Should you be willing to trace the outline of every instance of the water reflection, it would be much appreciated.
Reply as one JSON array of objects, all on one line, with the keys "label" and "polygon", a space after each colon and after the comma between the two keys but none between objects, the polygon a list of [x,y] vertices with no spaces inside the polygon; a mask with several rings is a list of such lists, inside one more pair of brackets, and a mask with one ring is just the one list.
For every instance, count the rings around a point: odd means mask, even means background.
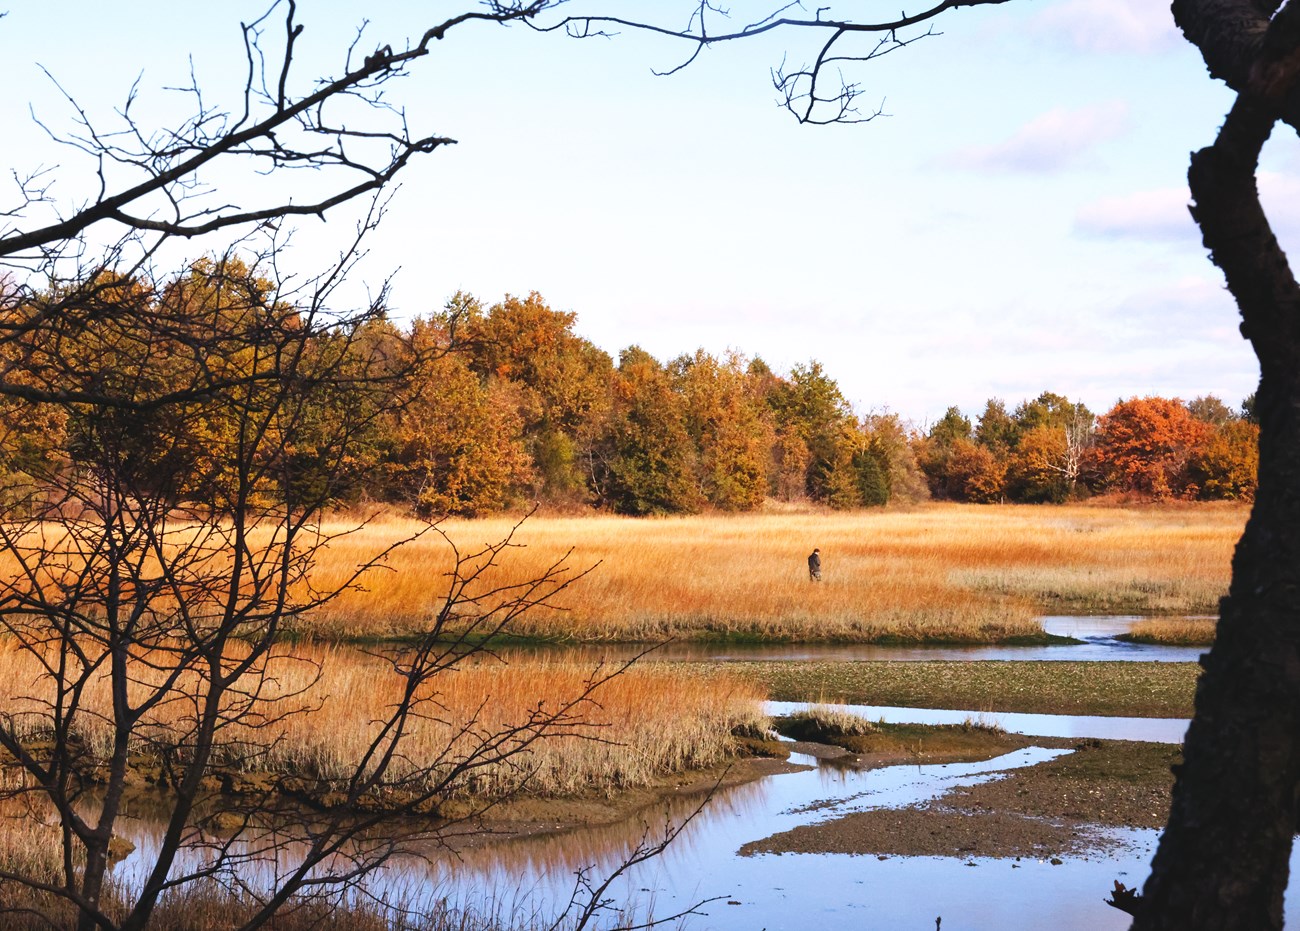
[{"label": "water reflection", "polygon": [[[607,892],[617,902],[652,904],[659,914],[671,913],[713,896],[724,896],[687,922],[690,929],[822,929],[927,927],[941,914],[947,927],[1030,928],[1122,928],[1099,899],[1115,877],[1137,882],[1155,832],[1128,832],[1129,847],[1110,857],[1070,858],[1061,866],[1013,861],[794,854],[741,857],[736,854],[741,845],[802,825],[870,808],[906,806],[938,797],[951,788],[995,778],[1005,769],[1037,763],[1068,751],[1028,747],[986,762],[894,767],[860,771],[822,765],[809,756],[793,758],[808,769],[721,791],[662,856],[632,869]],[[579,869],[600,877],[615,868],[638,844],[662,831],[665,819],[679,819],[693,810],[695,799],[678,799],[623,823],[505,842],[452,857],[434,849],[376,878],[370,890],[380,895],[428,901],[444,896],[452,907],[484,911],[506,908],[540,916],[558,911],[570,898]]]},{"label": "water reflection", "polygon": [[[1028,748],[982,763],[894,766],[865,772],[797,756],[807,769],[720,791],[661,856],[628,871],[606,891],[615,902],[653,906],[657,914],[668,914],[720,895],[685,927],[721,931],[798,929],[927,928],[940,916],[946,929],[1123,929],[1127,917],[1101,903],[1113,880],[1141,884],[1157,836],[1155,831],[1117,831],[1122,846],[1106,854],[1065,858],[1065,863],[961,858],[887,858],[831,854],[737,855],[743,844],[853,811],[914,805],[940,796],[953,787],[996,778],[1004,769],[1031,765],[1068,751]],[[580,870],[598,878],[614,870],[640,843],[653,842],[695,810],[699,797],[672,798],[626,821],[494,842],[452,855],[434,843],[373,878],[370,892],[416,906],[445,898],[454,907],[485,913],[546,916],[568,903]],[[724,647],[674,643],[648,656],[648,660],[789,660],[1078,659],[1195,661],[1200,649],[1134,646],[1114,639],[1138,618],[1044,618],[1047,631],[1083,641],[1073,646],[936,648],[837,646]],[[1021,714],[976,715],[1017,734],[1180,742],[1186,721]],[[874,720],[959,723],[972,716],[968,711],[857,706],[854,710]],[[553,656],[575,661],[613,660],[635,654],[635,646],[505,650],[509,656]],[[142,817],[131,834],[138,850],[115,869],[118,878],[130,882],[157,844],[157,826]],[[778,715],[804,706],[771,702],[769,712]],[[1291,869],[1300,869],[1300,848]]]},{"label": "water reflection", "polygon": [[[1012,733],[1033,736],[1072,738],[1089,738],[1170,743],[1181,743],[1189,722],[1185,719],[1012,713],[865,705],[835,705],[840,708],[873,721],[883,721],[887,723],[956,724],[972,721],[998,727]],[[765,702],[765,712],[772,716],[788,715],[809,708],[808,702]]]}]

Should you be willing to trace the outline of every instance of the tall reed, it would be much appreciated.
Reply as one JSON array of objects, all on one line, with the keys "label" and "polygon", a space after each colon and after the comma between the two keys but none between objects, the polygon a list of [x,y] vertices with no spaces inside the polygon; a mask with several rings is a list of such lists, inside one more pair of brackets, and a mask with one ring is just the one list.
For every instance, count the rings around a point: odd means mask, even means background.
[{"label": "tall reed", "polygon": [[[556,795],[650,784],[657,776],[721,762],[733,752],[732,730],[762,724],[760,688],[725,676],[698,679],[657,664],[630,668],[598,685],[591,696],[516,758],[479,769],[452,785],[449,795],[499,796],[522,787],[531,794]],[[240,770],[296,774],[325,784],[346,779],[399,695],[401,682],[384,659],[351,649],[301,646],[280,648],[271,659],[253,712],[223,728],[224,757],[218,763]],[[558,709],[584,692],[593,677],[602,678],[612,670],[566,663],[503,664],[483,662],[441,674],[432,683],[430,711],[416,719],[402,749],[412,771],[419,771],[431,761],[446,761],[429,775],[436,776],[506,729],[526,724],[532,712]],[[29,739],[40,739],[41,700],[48,697],[48,682],[41,678],[33,657],[0,640],[0,705],[19,716]],[[191,725],[193,681],[180,681],[172,700],[162,703],[137,731],[133,752],[148,758]],[[100,759],[112,751],[111,707],[106,678],[94,682],[84,697],[85,723],[80,736]],[[161,675],[143,667],[136,674],[140,680]],[[394,778],[405,775],[399,762]]]}]

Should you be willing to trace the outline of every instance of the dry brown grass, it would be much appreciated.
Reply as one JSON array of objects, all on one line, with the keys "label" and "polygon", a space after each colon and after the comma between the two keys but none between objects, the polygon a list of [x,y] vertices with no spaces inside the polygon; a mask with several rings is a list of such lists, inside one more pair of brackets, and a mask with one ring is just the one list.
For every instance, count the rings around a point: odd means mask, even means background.
[{"label": "dry brown grass", "polygon": [[[1230,553],[1247,516],[1242,506],[1124,507],[975,506],[943,504],[906,511],[716,515],[655,519],[599,517],[536,517],[526,522],[498,579],[513,582],[537,574],[572,547],[574,566],[598,568],[560,597],[566,611],[537,611],[512,627],[515,634],[556,639],[649,641],[670,637],[860,641],[882,640],[987,642],[1042,634],[1034,617],[1044,613],[1202,613],[1213,610],[1228,583]],[[311,621],[306,630],[318,636],[377,638],[410,635],[435,611],[452,558],[445,543],[431,535],[396,553],[385,570],[370,574],[365,592],[349,593]],[[332,544],[321,566],[323,584],[330,584],[385,542],[411,530],[411,524],[389,520]],[[442,527],[463,550],[501,539],[513,523],[505,519],[447,522]],[[815,545],[823,551],[824,582],[809,583],[804,559]]]},{"label": "dry brown grass", "polygon": [[[720,763],[735,751],[731,731],[762,726],[762,689],[724,675],[699,680],[658,665],[632,668],[601,684],[574,713],[581,721],[538,741],[515,759],[476,770],[471,778],[457,781],[455,791],[490,797],[515,791],[524,773],[530,774],[523,790],[533,795],[558,795],[649,784],[663,774]],[[349,649],[299,647],[281,650],[271,661],[263,691],[263,712],[283,717],[259,727],[232,724],[223,730],[223,740],[235,746],[226,759],[239,760],[237,767],[293,774],[327,782],[346,779],[399,694],[400,684],[379,659]],[[505,665],[480,663],[438,676],[433,682],[437,702],[412,727],[403,755],[416,770],[443,759],[449,767],[491,736],[524,723],[538,706],[554,710],[582,693],[593,676],[592,667],[566,663]],[[0,643],[0,706],[19,713],[42,688],[32,658],[8,644]],[[164,743],[193,707],[184,700],[164,703],[140,730],[134,750],[144,753],[146,736]],[[88,719],[80,735],[101,759],[112,751],[108,724]],[[97,681],[87,693],[86,704],[92,713],[109,709],[106,681]],[[193,683],[180,682],[179,692],[190,692]],[[248,748],[264,748],[266,752],[248,757]],[[433,779],[446,768],[438,766],[428,776]],[[271,703],[279,696],[291,696],[282,703]],[[311,684],[319,665],[321,680]],[[35,727],[27,736],[40,738]]]},{"label": "dry brown grass", "polygon": [[1155,618],[1140,621],[1134,624],[1126,638],[1134,642],[1181,646],[1208,646],[1214,643],[1217,620],[1210,618]]}]

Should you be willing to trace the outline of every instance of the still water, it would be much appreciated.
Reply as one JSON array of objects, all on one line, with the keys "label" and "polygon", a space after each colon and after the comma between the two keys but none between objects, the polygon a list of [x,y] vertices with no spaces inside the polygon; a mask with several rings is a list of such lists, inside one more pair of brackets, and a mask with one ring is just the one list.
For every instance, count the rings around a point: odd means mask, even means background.
[{"label": "still water", "polygon": [[[631,869],[607,889],[608,898],[668,916],[711,898],[684,922],[693,931],[932,929],[941,917],[943,931],[967,929],[1093,931],[1127,928],[1127,917],[1101,902],[1116,879],[1132,887],[1142,882],[1158,833],[1148,830],[1110,831],[1120,846],[1107,852],[1065,857],[1053,866],[1049,850],[1040,858],[911,857],[828,854],[738,855],[741,846],[799,826],[873,808],[898,808],[938,798],[951,788],[997,778],[1007,769],[1031,765],[1071,751],[1030,747],[981,763],[893,766],[863,772],[797,754],[792,761],[809,767],[719,792],[661,856]],[[672,799],[625,822],[497,843],[452,857],[431,848],[428,860],[407,862],[379,879],[372,891],[414,901],[442,898],[478,912],[498,910],[519,915],[552,915],[570,899],[578,872],[597,879],[611,872],[640,841],[658,838],[668,823],[679,823],[696,808],[699,798]],[[1009,730],[1030,734],[1177,741],[1186,722],[1056,715],[985,715]],[[971,712],[849,706],[867,718],[942,723],[966,720]],[[143,854],[152,844],[144,825],[136,839]],[[771,713],[783,713],[801,706],[772,703]],[[134,856],[118,867],[129,881]],[[1300,911],[1289,905],[1288,919],[1300,923]]]},{"label": "still water", "polygon": [[[984,929],[1086,931],[1128,928],[1128,916],[1102,903],[1115,879],[1133,887],[1143,882],[1159,833],[1151,830],[1115,830],[1108,833],[1120,844],[1107,852],[1064,857],[1056,866],[1047,851],[1042,858],[896,857],[831,854],[738,855],[742,845],[802,825],[872,808],[898,808],[937,798],[955,786],[999,778],[1001,771],[1043,761],[1071,751],[1029,747],[983,763],[895,766],[862,772],[796,755],[809,770],[774,776],[720,794],[661,857],[636,868],[609,890],[618,901],[652,901],[657,914],[670,914],[717,895],[686,922],[687,929],[748,930],[932,929],[940,917],[944,931]],[[470,857],[441,875],[445,889],[459,888],[467,903],[480,901],[494,889],[528,889],[544,907],[565,900],[578,869],[608,870],[645,834],[646,819],[624,825],[512,843]],[[996,724],[1031,735],[1180,742],[1186,721],[1043,715],[997,715]],[[969,719],[970,712],[859,706],[850,709],[871,719],[948,723]],[[1300,924],[1300,911],[1292,896],[1287,907],[1288,924]],[[784,713],[801,706],[772,703],[770,713]],[[1300,848],[1291,859],[1293,876],[1300,867]]]},{"label": "still water", "polygon": [[[1093,931],[1126,929],[1128,916],[1102,903],[1114,880],[1140,886],[1158,835],[1153,830],[1112,831],[1119,845],[1107,852],[1064,857],[1054,866],[1047,850],[1041,859],[803,854],[740,856],[740,847],[790,829],[856,811],[910,806],[938,798],[951,788],[997,778],[1007,769],[1031,765],[1071,751],[1031,747],[982,763],[892,766],[864,772],[798,755],[791,760],[808,768],[720,791],[660,856],[630,869],[606,890],[605,897],[664,917],[708,900],[683,922],[690,931],[932,929],[941,917],[943,931],[967,929]],[[414,904],[443,899],[477,912],[543,916],[556,914],[572,896],[579,874],[596,882],[616,868],[639,843],[654,839],[695,811],[699,798],[672,799],[625,822],[496,843],[451,857],[436,848],[377,877],[372,891]],[[1137,617],[1047,617],[1045,630],[1081,642],[1051,647],[939,647],[819,646],[729,647],[673,643],[650,654],[647,660],[1118,660],[1195,661],[1202,650],[1128,644],[1116,639]],[[849,706],[871,720],[956,724],[971,718],[1026,735],[1180,742],[1187,722],[1178,720],[1026,714],[988,714],[930,709]],[[129,883],[156,841],[153,826],[141,821],[134,835],[138,851],[116,867],[121,879]],[[556,648],[555,656],[578,661],[625,659],[634,647]],[[804,705],[770,702],[769,714],[785,714]],[[1300,910],[1288,903],[1287,916],[1300,927]],[[544,656],[550,651],[529,649],[515,655]],[[1300,852],[1292,861],[1293,875],[1300,866]]]}]

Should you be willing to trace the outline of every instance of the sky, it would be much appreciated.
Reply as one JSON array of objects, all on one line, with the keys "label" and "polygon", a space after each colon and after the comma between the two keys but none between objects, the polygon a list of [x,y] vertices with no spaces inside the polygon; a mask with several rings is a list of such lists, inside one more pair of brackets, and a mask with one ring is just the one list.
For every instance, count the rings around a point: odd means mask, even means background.
[{"label": "sky", "polygon": [[[864,104],[885,114],[857,126],[801,127],[777,104],[769,69],[808,60],[823,39],[791,33],[714,48],[676,75],[656,75],[683,61],[687,49],[640,33],[584,40],[476,24],[454,31],[389,92],[413,127],[457,139],[408,169],[355,283],[360,290],[393,275],[392,313],[402,319],[437,311],[459,289],[489,302],[537,290],[552,307],[577,314],[576,331],[612,354],[636,344],[664,360],[700,349],[762,357],[777,372],[818,359],[859,413],[892,411],[924,428],[953,404],[975,417],[991,397],[1013,406],[1050,389],[1101,412],[1128,396],[1217,396],[1233,407],[1254,389],[1259,373],[1234,309],[1187,213],[1188,153],[1210,143],[1232,99],[1176,30],[1165,5],[1116,0],[1014,0],[1007,4],[951,12],[933,23],[938,33],[853,70]],[[53,147],[38,123],[66,130],[73,115],[46,72],[90,113],[108,121],[138,78],[137,116],[167,124],[192,66],[209,104],[231,106],[243,66],[238,22],[258,17],[267,3],[180,4],[132,0],[111,7],[90,0],[20,1],[0,20],[4,171],[45,167],[68,203],[85,194],[90,166],[67,147]],[[299,1],[305,74],[335,71],[365,12],[364,47],[400,46],[433,22],[476,3]],[[1279,137],[1265,151],[1260,186],[1284,246],[1300,234],[1300,148]],[[328,260],[355,220],[342,212],[300,224],[289,259],[306,270]],[[638,11],[668,25],[684,25],[691,3],[575,0],[573,6]],[[745,22],[761,4],[735,0],[732,21]]]}]

